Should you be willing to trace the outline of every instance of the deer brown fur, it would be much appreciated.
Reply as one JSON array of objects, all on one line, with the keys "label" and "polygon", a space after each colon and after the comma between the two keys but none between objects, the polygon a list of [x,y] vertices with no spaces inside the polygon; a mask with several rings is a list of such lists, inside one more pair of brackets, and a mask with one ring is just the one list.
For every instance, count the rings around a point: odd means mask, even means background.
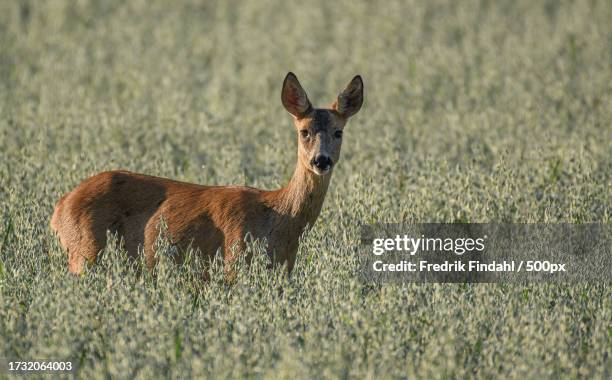
[{"label": "deer brown fur", "polygon": [[84,181],[57,202],[50,226],[58,234],[61,244],[68,252],[69,270],[74,273],[81,273],[86,263],[94,263],[98,254],[105,246],[107,231],[119,234],[128,253],[135,258],[142,249],[149,269],[155,265],[154,244],[159,234],[161,219],[166,224],[169,237],[182,251],[191,247],[212,258],[220,247],[227,267],[243,251],[245,234],[249,233],[254,238],[267,240],[268,251],[276,264],[285,264],[290,272],[295,264],[299,238],[307,226],[312,226],[320,213],[334,166],[339,160],[343,129],[348,118],[360,110],[363,100],[363,83],[359,75],[353,79],[329,109],[314,109],[294,73],[288,73],[284,81],[281,98],[283,105],[293,116],[298,138],[298,157],[295,172],[286,187],[272,191],[236,186],[204,186],[119,170],[100,173]]}]

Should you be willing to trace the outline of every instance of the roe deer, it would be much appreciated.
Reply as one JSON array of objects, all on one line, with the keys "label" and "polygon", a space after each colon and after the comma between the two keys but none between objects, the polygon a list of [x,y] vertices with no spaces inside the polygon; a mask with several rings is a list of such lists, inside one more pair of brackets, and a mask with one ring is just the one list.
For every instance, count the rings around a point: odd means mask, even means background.
[{"label": "roe deer", "polygon": [[363,81],[356,75],[328,109],[313,108],[306,93],[293,73],[289,72],[283,82],[281,100],[286,109],[293,117],[298,139],[297,164],[293,175],[287,186],[278,190],[270,191],[238,186],[204,186],[119,170],[104,172],[85,180],[59,200],[51,220],[51,227],[58,235],[62,246],[67,250],[70,272],[81,273],[86,263],[94,263],[98,254],[105,246],[107,230],[119,235],[130,257],[137,257],[140,248],[144,251],[146,265],[150,270],[155,264],[154,244],[158,235],[160,219],[165,222],[170,240],[182,250],[191,247],[212,258],[221,247],[226,271],[229,265],[245,247],[245,234],[250,233],[254,239],[267,239],[269,253],[275,264],[286,264],[289,272],[294,268],[299,238],[307,226],[312,226],[320,212],[335,164],[339,161],[343,129],[349,117],[359,111],[363,102]]}]

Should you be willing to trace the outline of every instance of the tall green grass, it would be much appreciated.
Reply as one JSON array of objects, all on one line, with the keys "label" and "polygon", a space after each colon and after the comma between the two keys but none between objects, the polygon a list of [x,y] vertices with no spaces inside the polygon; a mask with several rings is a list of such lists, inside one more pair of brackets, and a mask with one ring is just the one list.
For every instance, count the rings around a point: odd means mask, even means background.
[{"label": "tall green grass", "polygon": [[[360,253],[358,223],[380,222],[610,222],[612,158],[612,7],[608,1],[483,1],[292,2],[274,1],[188,1],[177,4],[159,1],[0,1],[0,357],[19,359],[72,359],[81,378],[226,377],[283,378],[605,378],[611,375],[612,295],[608,284],[546,285],[372,285],[359,282],[354,261]],[[66,257],[47,227],[56,200],[83,179],[105,169],[121,168],[205,184],[240,184],[273,189],[286,183],[295,165],[295,134],[279,100],[281,81],[288,70],[295,71],[315,105],[328,104],[354,74],[365,77],[366,101],[345,131],[343,152],[320,218],[300,246],[297,265],[290,279],[266,270],[263,258],[241,271],[235,286],[228,286],[217,276],[206,286],[199,281],[197,256],[190,266],[178,267],[162,259],[156,274],[140,273],[139,263],[129,266],[122,252],[110,246],[96,266],[80,277],[67,274]],[[163,246],[158,255],[165,258],[173,247]]]}]

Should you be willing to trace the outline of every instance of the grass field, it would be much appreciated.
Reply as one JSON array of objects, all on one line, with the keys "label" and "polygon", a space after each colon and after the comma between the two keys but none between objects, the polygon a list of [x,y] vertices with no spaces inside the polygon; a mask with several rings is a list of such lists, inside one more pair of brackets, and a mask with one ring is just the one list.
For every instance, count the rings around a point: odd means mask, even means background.
[{"label": "grass field", "polygon": [[[0,11],[0,358],[75,360],[81,378],[138,378],[201,376],[223,378],[608,378],[612,372],[612,293],[608,284],[544,285],[374,285],[362,283],[355,274],[360,222],[610,222],[612,163],[612,9],[610,1],[388,1],[384,3],[321,0],[311,3],[272,1],[184,1],[182,5],[159,1],[1,1]],[[137,274],[116,249],[107,249],[100,263],[80,278],[67,273],[66,257],[47,227],[56,200],[81,180],[102,170],[120,168],[205,184],[240,184],[271,189],[287,182],[295,165],[296,135],[279,99],[282,80],[287,71],[295,71],[314,104],[327,105],[357,72],[364,77],[366,102],[345,130],[342,156],[318,222],[302,241],[292,279],[262,269],[266,264],[258,259],[250,270],[242,270],[235,286],[226,286],[220,277],[203,286],[194,271],[161,261],[156,276]]]}]

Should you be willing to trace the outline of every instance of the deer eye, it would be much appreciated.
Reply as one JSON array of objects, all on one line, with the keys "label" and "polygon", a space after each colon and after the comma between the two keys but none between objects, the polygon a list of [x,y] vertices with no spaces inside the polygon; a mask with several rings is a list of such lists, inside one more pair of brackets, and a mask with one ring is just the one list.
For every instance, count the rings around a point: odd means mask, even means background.
[{"label": "deer eye", "polygon": [[302,129],[304,130],[300,130],[300,134],[302,138],[308,138],[310,135],[309,131],[306,129]]},{"label": "deer eye", "polygon": [[342,130],[337,130],[336,132],[335,130],[334,137],[338,139],[342,138],[343,132]]}]

